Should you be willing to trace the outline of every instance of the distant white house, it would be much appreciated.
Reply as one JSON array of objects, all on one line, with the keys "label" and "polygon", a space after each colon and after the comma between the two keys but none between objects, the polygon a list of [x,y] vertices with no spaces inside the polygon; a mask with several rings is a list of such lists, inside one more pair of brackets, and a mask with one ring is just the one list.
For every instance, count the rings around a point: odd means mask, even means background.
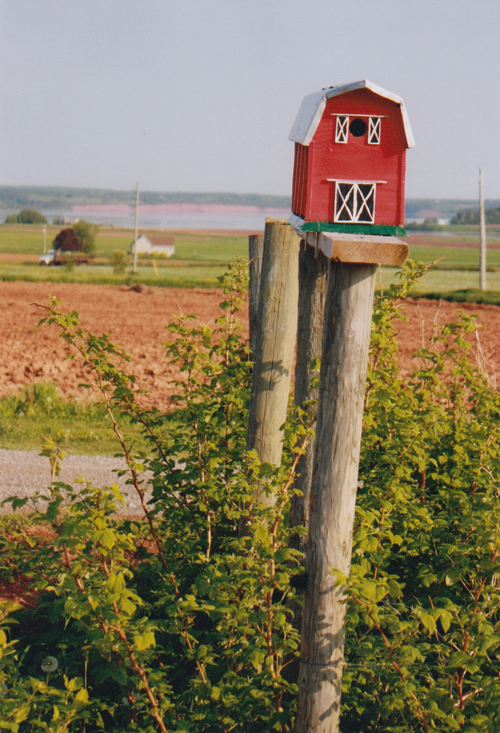
[{"label": "distant white house", "polygon": [[134,251],[134,245],[137,245],[137,254],[149,255],[156,254],[161,256],[170,257],[174,255],[175,251],[174,237],[163,235],[151,235],[140,234],[136,241],[132,242],[131,245],[130,250],[133,255]]}]

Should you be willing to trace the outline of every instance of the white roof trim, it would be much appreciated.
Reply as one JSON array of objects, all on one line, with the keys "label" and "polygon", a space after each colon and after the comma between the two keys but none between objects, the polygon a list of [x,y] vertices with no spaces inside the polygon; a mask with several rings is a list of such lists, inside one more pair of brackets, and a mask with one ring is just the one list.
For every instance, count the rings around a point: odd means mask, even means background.
[{"label": "white roof trim", "polygon": [[287,223],[291,225],[297,230],[301,232],[302,227],[305,223],[305,220],[298,216],[292,213],[287,219]]},{"label": "white roof trim", "polygon": [[407,112],[403,100],[398,96],[366,80],[363,80],[349,84],[320,90],[309,95],[304,98],[288,138],[303,145],[308,146],[311,142],[321,119],[328,99],[358,89],[366,88],[376,94],[399,104],[401,112],[408,149],[415,146],[415,144]]}]

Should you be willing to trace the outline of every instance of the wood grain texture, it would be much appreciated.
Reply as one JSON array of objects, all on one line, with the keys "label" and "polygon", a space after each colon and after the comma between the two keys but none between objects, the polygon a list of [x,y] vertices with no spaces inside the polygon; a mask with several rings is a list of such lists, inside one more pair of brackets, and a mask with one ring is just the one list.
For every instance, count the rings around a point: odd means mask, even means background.
[{"label": "wood grain texture", "polygon": [[249,238],[249,344],[252,354],[255,354],[258,317],[259,297],[262,262],[264,242],[264,235],[250,235]]},{"label": "wood grain texture", "polygon": [[366,264],[380,264],[398,266],[403,264],[407,259],[409,250],[408,245],[397,237],[370,235],[355,235],[336,233],[319,232],[321,233],[308,233],[307,238],[308,244],[320,250],[328,258],[340,262]]},{"label": "wood grain texture", "polygon": [[[326,290],[329,262],[321,252],[316,252],[302,240],[300,248],[299,267],[299,297],[294,402],[301,407],[305,402],[318,399],[318,388],[311,389],[311,362],[321,358]],[[290,511],[290,526],[300,525],[308,528],[310,490],[312,474],[314,449],[314,440],[307,446],[305,454],[299,460],[295,486],[302,494],[292,497]],[[297,549],[304,549],[306,536],[293,536],[292,545]],[[313,418],[316,413],[316,408],[309,406],[308,410]]]},{"label": "wood grain texture", "polygon": [[306,569],[308,584],[304,599],[298,705],[295,733],[338,733],[345,630],[345,607],[342,587],[336,586],[332,568],[347,576],[350,568],[364,397],[376,269],[375,265],[355,265],[331,262],[326,303],[314,464],[311,491],[309,532],[306,553]]},{"label": "wood grain texture", "polygon": [[[266,220],[259,300],[258,330],[256,341],[247,442],[247,449],[255,449],[261,461],[278,466],[281,461],[283,435],[281,428],[285,421],[290,388],[297,327],[298,295],[298,265],[300,240],[293,227],[281,220]],[[257,498],[268,505],[272,505],[276,498],[272,496],[264,497],[257,488]]]}]

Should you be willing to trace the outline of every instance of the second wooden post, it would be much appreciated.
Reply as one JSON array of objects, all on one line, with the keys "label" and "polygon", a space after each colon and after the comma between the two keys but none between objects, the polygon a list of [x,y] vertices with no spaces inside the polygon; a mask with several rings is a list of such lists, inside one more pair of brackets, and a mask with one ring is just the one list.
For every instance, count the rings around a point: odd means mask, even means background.
[{"label": "second wooden post", "polygon": [[333,568],[347,577],[350,568],[364,397],[371,326],[376,266],[331,262],[326,300],[325,325],[321,366],[314,464],[310,501],[309,532],[306,554],[307,589],[305,593],[302,623],[302,640],[299,679],[299,694],[296,733],[333,733],[338,731],[344,650],[345,616],[346,609],[342,587],[337,585]]},{"label": "second wooden post", "polygon": [[[281,220],[267,220],[266,224],[259,296],[258,325],[255,341],[254,367],[247,439],[247,450],[255,449],[261,462],[279,466],[281,461],[283,433],[281,429],[286,418],[296,337],[297,325],[299,238],[293,227]],[[269,506],[275,503],[275,497],[262,495],[257,485],[256,492],[258,500]]]}]

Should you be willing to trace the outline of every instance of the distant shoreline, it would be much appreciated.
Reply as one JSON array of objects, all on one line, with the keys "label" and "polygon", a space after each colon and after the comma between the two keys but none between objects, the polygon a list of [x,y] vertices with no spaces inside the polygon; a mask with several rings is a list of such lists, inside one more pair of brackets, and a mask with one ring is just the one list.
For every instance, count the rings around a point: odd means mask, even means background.
[{"label": "distant shoreline", "polygon": [[[246,205],[212,204],[179,203],[169,204],[144,204],[139,206],[139,216],[144,215],[158,216],[172,214],[268,214],[289,215],[290,208],[264,207]],[[72,211],[79,214],[96,213],[123,214],[128,216],[134,212],[134,208],[126,204],[88,204],[71,206]]]},{"label": "distant shoreline", "polygon": [[[0,209],[32,208],[53,210],[57,208],[69,210],[74,206],[118,206],[135,207],[136,191],[124,190],[46,186],[10,186],[2,185],[0,189]],[[140,190],[140,205],[179,205],[214,206],[250,207],[258,210],[273,209],[289,209],[291,202],[291,196],[281,195],[247,193],[249,194],[220,192],[163,192]]]},{"label": "distant shoreline", "polygon": [[[16,213],[23,208],[31,208],[56,214],[64,212],[83,215],[91,213],[128,218],[135,206],[135,190],[52,186],[18,186],[0,185],[0,210],[5,214]],[[141,213],[146,217],[201,215],[214,216],[246,215],[285,214],[290,211],[291,195],[215,192],[168,192],[140,190]],[[428,198],[406,197],[406,218],[411,219],[422,219],[426,217],[449,219],[461,208],[478,208],[477,200],[465,199]],[[500,207],[500,200],[488,199],[485,203],[487,208]]]}]

